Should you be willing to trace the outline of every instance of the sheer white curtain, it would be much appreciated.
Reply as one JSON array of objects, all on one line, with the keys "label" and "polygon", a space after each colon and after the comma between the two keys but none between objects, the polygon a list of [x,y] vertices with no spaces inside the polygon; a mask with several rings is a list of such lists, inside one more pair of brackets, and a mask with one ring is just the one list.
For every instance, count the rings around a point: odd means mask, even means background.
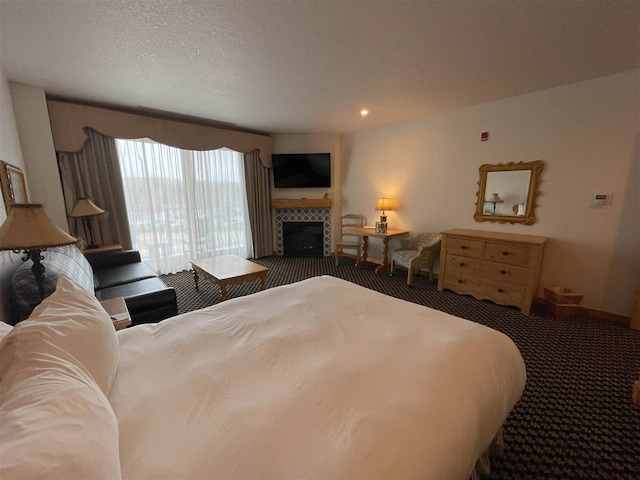
[{"label": "sheer white curtain", "polygon": [[143,259],[148,262],[160,273],[173,273],[191,268],[189,260],[217,255],[236,254],[246,259],[253,256],[244,173],[243,154],[227,149],[208,151],[190,151],[163,145],[148,139],[125,140],[116,139],[120,159],[128,214],[134,248],[140,250]]}]

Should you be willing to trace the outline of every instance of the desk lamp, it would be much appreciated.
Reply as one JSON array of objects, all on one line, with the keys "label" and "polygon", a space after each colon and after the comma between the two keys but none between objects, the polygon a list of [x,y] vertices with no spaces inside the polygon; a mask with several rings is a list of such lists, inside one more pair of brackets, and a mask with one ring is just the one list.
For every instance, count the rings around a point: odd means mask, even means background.
[{"label": "desk lamp", "polygon": [[385,210],[392,210],[388,199],[386,198],[380,198],[377,203],[375,210],[382,211],[382,215],[380,217],[380,222],[382,223],[386,223],[387,219],[387,217],[385,213]]},{"label": "desk lamp", "polygon": [[45,295],[44,276],[45,267],[41,262],[44,258],[42,253],[46,248],[73,244],[77,242],[77,239],[69,235],[57,226],[48,215],[41,204],[15,204],[10,207],[7,218],[0,227],[0,250],[11,250],[15,253],[23,252],[22,262],[31,259],[33,263],[31,269],[38,285],[41,301]]},{"label": "desk lamp", "polygon": [[375,210],[383,211],[380,217],[380,222],[376,226],[376,232],[381,233],[387,233],[387,217],[384,210],[392,210],[388,199],[383,197],[378,200]]}]

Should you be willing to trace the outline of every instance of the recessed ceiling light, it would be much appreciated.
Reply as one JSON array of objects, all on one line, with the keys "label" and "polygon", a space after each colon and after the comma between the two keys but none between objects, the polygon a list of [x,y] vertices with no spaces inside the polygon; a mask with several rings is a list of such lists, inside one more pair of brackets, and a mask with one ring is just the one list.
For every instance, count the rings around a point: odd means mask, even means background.
[{"label": "recessed ceiling light", "polygon": [[366,109],[362,109],[360,112],[361,116],[364,117],[368,115],[369,111]]}]

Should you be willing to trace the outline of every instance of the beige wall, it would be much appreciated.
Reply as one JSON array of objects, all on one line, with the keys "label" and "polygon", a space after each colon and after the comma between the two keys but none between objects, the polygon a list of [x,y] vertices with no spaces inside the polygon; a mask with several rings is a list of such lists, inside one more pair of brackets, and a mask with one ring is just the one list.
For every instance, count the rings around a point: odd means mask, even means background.
[{"label": "beige wall", "polygon": [[68,232],[67,214],[58,170],[45,93],[42,88],[14,82],[9,82],[11,96],[22,150],[25,160],[26,171],[30,188],[30,201],[43,204],[48,214],[60,228]]},{"label": "beige wall", "polygon": [[[9,84],[2,70],[0,70],[0,160],[4,161],[20,168],[25,172],[25,167],[22,154],[10,93]],[[6,219],[6,213],[3,198],[0,198],[0,223]],[[27,187],[30,195],[30,184],[27,180]]]},{"label": "beige wall", "polygon": [[[583,306],[627,316],[631,313],[634,292],[639,280],[640,215],[638,211],[640,183],[640,161],[637,157],[636,143],[640,130],[638,104],[640,71],[628,72],[503,100],[401,124],[345,135],[342,140],[343,212],[363,213],[375,220],[374,207],[378,196],[398,197],[400,209],[388,213],[390,227],[401,227],[416,231],[440,231],[452,228],[466,228],[548,236],[539,294],[544,286],[564,286],[585,294]],[[531,226],[473,222],[480,164],[543,160],[545,164],[536,213],[538,222]],[[589,209],[590,197],[596,193],[614,193],[611,208]],[[480,133],[490,131],[489,141],[480,142]]]},{"label": "beige wall", "polygon": [[[8,81],[2,70],[0,68],[0,159],[6,162],[25,170],[11,99]],[[0,252],[0,292],[9,292],[11,288],[10,283],[11,275],[17,264],[20,264],[20,256],[10,252]],[[0,297],[0,320],[8,319],[8,300],[7,295],[2,294]],[[6,213],[4,203],[2,198],[0,198],[0,225],[6,218]],[[27,186],[29,189],[29,179],[27,176]]]},{"label": "beige wall", "polygon": [[331,188],[295,189],[291,188],[281,189],[273,189],[273,177],[271,178],[272,192],[272,198],[321,198],[327,193],[332,199],[332,208],[331,212],[332,224],[332,246],[335,240],[335,236],[339,229],[342,196],[341,187],[341,136],[336,134],[282,134],[273,136],[274,142],[274,153],[331,153]]}]

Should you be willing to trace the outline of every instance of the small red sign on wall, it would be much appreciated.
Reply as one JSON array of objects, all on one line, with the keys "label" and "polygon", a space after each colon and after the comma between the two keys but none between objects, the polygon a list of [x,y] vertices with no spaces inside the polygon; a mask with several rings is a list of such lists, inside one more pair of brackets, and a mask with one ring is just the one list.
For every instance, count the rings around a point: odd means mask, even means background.
[{"label": "small red sign on wall", "polygon": [[481,141],[487,141],[489,137],[489,132],[482,132],[481,135]]}]

